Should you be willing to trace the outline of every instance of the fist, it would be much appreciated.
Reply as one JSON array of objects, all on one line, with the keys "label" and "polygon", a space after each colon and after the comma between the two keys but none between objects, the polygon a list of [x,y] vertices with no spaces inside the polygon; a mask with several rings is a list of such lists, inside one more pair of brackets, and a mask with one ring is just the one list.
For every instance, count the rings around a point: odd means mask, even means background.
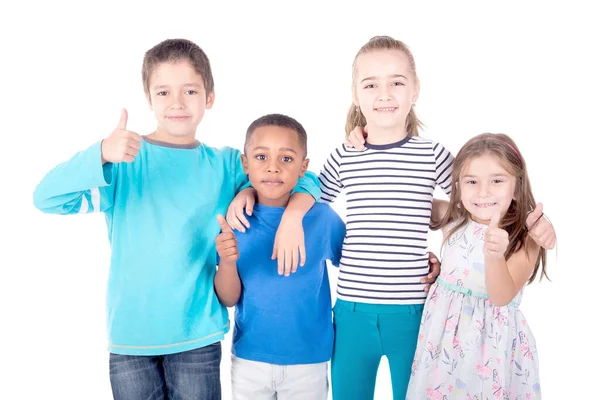
[{"label": "fist", "polygon": [[487,230],[485,236],[484,250],[485,256],[495,259],[501,259],[503,258],[509,243],[509,239],[508,232],[499,228],[500,214],[499,212],[495,212],[491,219]]},{"label": "fist", "polygon": [[126,162],[132,162],[137,155],[141,145],[141,136],[134,132],[126,130],[126,126],[128,117],[127,111],[123,108],[121,115],[121,117],[117,126],[110,136],[102,141],[101,149],[102,153],[102,160],[103,164],[107,162],[115,163]]},{"label": "fist", "polygon": [[237,240],[234,233],[232,229],[228,224],[225,219],[222,215],[218,215],[217,219],[221,228],[221,233],[217,236],[216,241],[216,248],[221,261],[234,262],[239,259],[239,255],[237,247]]}]

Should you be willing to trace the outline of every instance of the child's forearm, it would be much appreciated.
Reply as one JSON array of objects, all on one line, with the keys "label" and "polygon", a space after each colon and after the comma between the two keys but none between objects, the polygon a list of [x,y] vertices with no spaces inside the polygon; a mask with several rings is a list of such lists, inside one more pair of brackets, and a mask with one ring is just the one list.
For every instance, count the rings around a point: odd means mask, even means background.
[{"label": "child's forearm", "polygon": [[503,306],[509,304],[517,294],[518,290],[508,268],[507,262],[504,258],[498,259],[493,259],[486,257],[485,262],[485,283],[487,292],[492,303],[497,306]]},{"label": "child's forearm", "polygon": [[238,301],[241,295],[241,281],[238,274],[236,263],[229,261],[221,261],[218,267],[214,280],[215,291],[220,302],[227,307],[233,307]]},{"label": "child's forearm", "polygon": [[290,198],[289,202],[284,213],[284,217],[288,218],[292,218],[302,220],[303,218],[313,206],[315,204],[315,200],[313,196],[309,194],[305,193],[300,193],[298,192],[293,194]]}]

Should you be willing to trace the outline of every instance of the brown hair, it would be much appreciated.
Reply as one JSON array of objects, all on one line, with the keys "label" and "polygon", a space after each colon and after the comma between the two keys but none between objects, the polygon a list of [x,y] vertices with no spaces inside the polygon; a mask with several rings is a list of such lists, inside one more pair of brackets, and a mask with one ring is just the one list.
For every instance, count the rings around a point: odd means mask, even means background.
[{"label": "brown hair", "polygon": [[[454,161],[452,177],[452,189],[447,212],[441,221],[432,223],[431,228],[438,229],[448,224],[456,221],[457,223],[446,235],[446,240],[451,237],[454,233],[468,222],[469,214],[461,203],[460,177],[468,163],[475,158],[488,154],[495,156],[511,175],[516,177],[515,197],[499,223],[499,227],[507,231],[509,235],[509,244],[504,255],[507,260],[525,245],[528,234],[526,226],[526,221],[529,211],[534,209],[536,205],[527,171],[525,162],[515,143],[508,135],[500,134],[484,133],[471,139],[461,148]],[[532,283],[536,278],[540,265],[542,270],[540,281],[545,275],[548,279],[546,272],[546,250],[540,247],[534,269],[528,283]]]},{"label": "brown hair", "polygon": [[[356,83],[357,67],[357,58],[361,55],[380,50],[393,50],[402,52],[407,56],[415,81],[418,82],[414,57],[406,44],[389,36],[375,36],[369,40],[366,44],[362,46],[356,55],[353,64],[353,71],[352,78],[354,87]],[[353,104],[350,108],[347,116],[345,129],[347,137],[354,128],[358,126],[364,128],[366,125],[366,119],[358,107]],[[418,131],[423,125],[417,116],[412,106],[406,120],[406,129],[408,134],[414,136],[418,136]]]},{"label": "brown hair", "polygon": [[205,90],[208,95],[214,91],[214,82],[209,60],[203,50],[197,45],[191,41],[184,39],[168,39],[158,44],[146,52],[143,60],[142,73],[143,84],[146,95],[149,95],[149,83],[150,77],[154,69],[158,64],[166,62],[172,63],[182,60],[186,60],[192,65],[196,72],[202,76]]}]

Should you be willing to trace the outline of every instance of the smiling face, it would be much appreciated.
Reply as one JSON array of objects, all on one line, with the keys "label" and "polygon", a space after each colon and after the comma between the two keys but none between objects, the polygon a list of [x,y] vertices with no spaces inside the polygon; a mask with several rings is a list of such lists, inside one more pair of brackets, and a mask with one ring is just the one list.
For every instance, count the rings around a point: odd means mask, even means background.
[{"label": "smiling face", "polygon": [[157,65],[150,76],[148,100],[158,123],[156,133],[153,138],[162,141],[177,143],[190,143],[194,141],[197,127],[204,115],[206,109],[211,109],[214,99],[214,93],[207,94],[204,87],[204,82],[202,77],[186,59],[175,62],[164,62]]},{"label": "smiling face", "polygon": [[297,132],[293,129],[287,127],[273,126],[261,126],[254,130],[246,146],[245,153],[242,157],[243,168],[258,195],[258,203],[275,207],[285,207],[288,203],[291,192],[296,185],[299,178],[304,176],[309,163]]},{"label": "smiling face", "polygon": [[494,212],[500,211],[501,216],[505,214],[515,197],[516,177],[508,172],[503,165],[499,162],[498,158],[489,153],[485,153],[467,163],[461,172],[459,181],[462,206],[467,210],[474,221],[485,224],[488,224]]},{"label": "smiling face", "polygon": [[419,91],[419,85],[415,77],[408,57],[404,52],[397,50],[378,50],[359,55],[356,61],[356,68],[354,80],[354,103],[358,106],[365,117],[369,130],[369,136],[379,130],[400,130],[405,129],[407,116],[413,104],[417,99]]}]

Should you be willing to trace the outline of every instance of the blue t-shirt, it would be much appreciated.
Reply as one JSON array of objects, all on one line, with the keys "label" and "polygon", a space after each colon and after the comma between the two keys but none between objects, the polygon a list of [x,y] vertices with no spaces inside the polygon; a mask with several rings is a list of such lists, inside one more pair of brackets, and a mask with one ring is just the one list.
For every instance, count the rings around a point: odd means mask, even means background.
[{"label": "blue t-shirt", "polygon": [[303,219],[306,251],[306,264],[288,277],[278,274],[277,260],[271,260],[274,238],[285,209],[260,205],[255,206],[252,216],[248,217],[250,228],[244,233],[236,232],[240,257],[237,263],[238,272],[242,283],[242,293],[235,310],[235,322],[232,351],[235,356],[249,360],[281,365],[307,364],[325,362],[331,358],[333,346],[332,307],[329,281],[326,266],[327,259],[337,266],[341,256],[341,250],[345,235],[345,224],[330,206],[322,203],[316,203]]},{"label": "blue t-shirt", "polygon": [[[249,183],[242,167],[239,151],[231,148],[215,149],[202,144],[174,145],[145,138],[133,163],[101,164],[101,144],[97,143],[49,172],[36,188],[34,195],[35,206],[47,213],[66,214],[101,212],[105,214],[112,253],[107,292],[107,321],[110,353],[133,355],[157,355],[181,352],[209,345],[222,339],[229,328],[228,312],[217,300],[213,283],[216,255],[215,238],[219,231],[216,215],[225,213],[234,195]],[[315,176],[311,174],[298,181],[297,189],[310,192],[316,199],[320,194]]]}]

